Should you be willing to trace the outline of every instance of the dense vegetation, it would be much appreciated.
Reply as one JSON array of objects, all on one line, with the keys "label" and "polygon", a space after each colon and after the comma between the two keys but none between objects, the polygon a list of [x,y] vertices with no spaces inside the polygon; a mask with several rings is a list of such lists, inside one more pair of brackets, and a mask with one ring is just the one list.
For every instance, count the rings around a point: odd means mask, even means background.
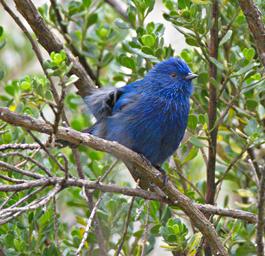
[{"label": "dense vegetation", "polygon": [[[74,84],[80,82],[80,77],[73,71],[69,51],[77,57],[89,76],[97,86],[120,86],[141,78],[156,62],[178,55],[186,61],[193,72],[199,75],[194,84],[187,134],[179,149],[163,167],[176,188],[195,202],[201,204],[216,204],[220,207],[243,210],[242,215],[252,213],[252,219],[206,214],[213,224],[229,255],[257,255],[257,244],[260,251],[263,233],[258,232],[255,216],[262,210],[260,191],[265,190],[264,147],[265,104],[263,65],[245,16],[237,1],[177,0],[164,0],[164,18],[179,32],[183,34],[187,47],[178,54],[173,53],[178,46],[167,45],[164,41],[164,24],[145,21],[154,8],[155,0],[132,0],[125,4],[127,10],[108,4],[116,1],[103,1],[81,0],[56,2],[52,0],[38,9],[47,26],[65,42],[65,50],[52,49],[52,42],[47,54],[40,58],[36,49],[32,49],[30,41],[19,32],[14,32],[6,26],[0,27],[0,105],[14,112],[42,120],[53,127],[52,135],[43,135],[4,121],[0,121],[0,246],[5,255],[74,255],[80,249],[80,255],[107,255],[158,255],[156,250],[170,251],[175,255],[210,255],[209,246],[203,236],[178,205],[173,205],[117,193],[103,192],[78,186],[62,187],[43,185],[21,190],[5,190],[7,185],[14,186],[40,179],[38,175],[70,178],[75,177],[133,188],[137,186],[123,164],[110,155],[85,146],[74,148],[57,146],[55,139],[59,125],[71,127],[79,132],[91,125],[94,119],[85,112],[82,96],[77,94]],[[95,222],[89,226],[87,222],[97,201]],[[257,0],[256,4],[264,15],[265,7],[263,1]],[[20,12],[27,1],[15,1]],[[41,61],[43,70],[34,68],[37,61]],[[1,15],[9,14],[1,9]]]}]

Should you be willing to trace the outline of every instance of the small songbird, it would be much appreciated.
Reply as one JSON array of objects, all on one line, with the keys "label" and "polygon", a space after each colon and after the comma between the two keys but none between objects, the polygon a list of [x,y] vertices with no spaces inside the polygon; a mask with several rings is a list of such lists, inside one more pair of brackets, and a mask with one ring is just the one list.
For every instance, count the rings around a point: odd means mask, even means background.
[{"label": "small songbird", "polygon": [[172,57],[167,60],[161,62],[155,65],[145,76],[142,80],[135,81],[120,88],[109,88],[96,90],[84,99],[87,106],[90,111],[96,118],[96,123],[86,131],[91,134],[110,141],[116,141],[138,153],[144,155],[153,165],[161,170],[161,165],[167,158],[171,156],[178,147],[184,135],[187,123],[190,106],[189,100],[193,89],[191,80],[198,76],[192,73],[189,67],[182,59]]}]

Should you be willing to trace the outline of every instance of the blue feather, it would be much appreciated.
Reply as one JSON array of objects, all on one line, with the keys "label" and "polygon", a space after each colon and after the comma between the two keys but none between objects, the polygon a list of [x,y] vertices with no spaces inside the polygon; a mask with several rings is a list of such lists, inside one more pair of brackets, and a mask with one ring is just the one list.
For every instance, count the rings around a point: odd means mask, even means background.
[{"label": "blue feather", "polygon": [[111,141],[116,141],[139,153],[143,154],[153,165],[160,165],[177,149],[184,135],[187,123],[190,105],[189,100],[192,93],[192,84],[190,79],[191,71],[186,63],[182,60],[178,58],[171,58],[155,65],[153,69],[148,72],[144,79],[129,84],[119,89],[111,88],[100,90],[94,94],[85,98],[85,102],[92,113],[97,118],[97,122],[90,131],[92,134]]}]

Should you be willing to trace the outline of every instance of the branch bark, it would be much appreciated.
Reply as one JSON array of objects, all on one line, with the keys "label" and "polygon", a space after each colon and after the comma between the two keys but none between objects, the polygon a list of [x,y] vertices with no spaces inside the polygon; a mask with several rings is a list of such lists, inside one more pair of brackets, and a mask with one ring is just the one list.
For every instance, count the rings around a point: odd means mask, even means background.
[{"label": "branch bark", "polygon": [[259,58],[263,66],[265,67],[265,27],[262,20],[262,15],[260,11],[252,0],[238,0],[241,8],[247,20],[249,28],[253,36]]},{"label": "branch bark", "polygon": [[[217,136],[218,130],[218,126],[216,126],[217,110],[217,89],[215,85],[210,80],[209,85],[209,101],[208,116],[209,124],[208,122],[209,138],[208,160],[207,167],[207,186],[206,203],[214,204],[215,193],[216,189],[215,180],[216,151]],[[213,22],[210,31],[210,35],[209,52],[211,57],[217,59],[218,57],[218,14],[219,10],[218,9],[218,0],[214,0],[212,4],[212,20]],[[216,80],[217,76],[217,68],[214,64],[210,62],[209,65],[209,75],[210,79]]]},{"label": "branch bark", "polygon": [[[136,166],[137,169],[141,170],[142,175],[141,179],[149,180],[151,182],[164,192],[171,202],[178,202],[179,207],[188,215],[193,225],[200,230],[211,246],[214,253],[219,253],[219,255],[228,255],[212,224],[208,221],[199,209],[193,204],[192,200],[187,197],[178,191],[174,185],[169,181],[166,188],[163,183],[163,175],[148,162],[148,161],[131,150],[115,142],[107,141],[88,134],[83,134],[69,128],[58,127],[57,138],[75,144],[81,144],[92,147],[93,149],[108,152],[120,159],[131,163]],[[50,134],[54,131],[51,125],[47,124],[40,120],[35,119],[28,116],[18,114],[10,111],[6,108],[0,108],[0,119],[10,124],[43,133]]]},{"label": "branch bark", "polygon": [[[83,179],[70,178],[64,182],[63,188],[73,187],[77,187],[89,189],[97,189],[103,192],[118,193],[129,196],[138,197],[148,200],[154,200],[171,205],[177,206],[179,204],[170,202],[167,198],[160,196],[153,192],[149,192],[145,190],[138,188],[119,187],[119,186],[113,184],[111,185],[107,185],[100,182],[90,181]],[[230,209],[219,208],[215,206],[209,205],[197,204],[193,204],[201,211],[204,213],[243,220],[243,221],[254,224],[257,223],[257,217],[256,215],[246,211]],[[21,184],[7,185],[0,185],[0,191],[5,192],[17,192],[37,187],[42,190],[45,187],[49,186],[53,186],[63,181],[63,178],[59,177],[46,177],[41,179],[35,180],[27,181]],[[15,205],[16,207],[19,203],[19,200]],[[25,198],[22,199],[25,201]],[[2,209],[0,206],[0,210]]]},{"label": "branch bark", "polygon": [[265,255],[264,242],[264,236],[265,222],[264,218],[265,214],[265,168],[262,168],[261,173],[260,184],[259,188],[258,207],[258,212],[257,231],[256,241],[257,245],[257,256],[263,256]]}]

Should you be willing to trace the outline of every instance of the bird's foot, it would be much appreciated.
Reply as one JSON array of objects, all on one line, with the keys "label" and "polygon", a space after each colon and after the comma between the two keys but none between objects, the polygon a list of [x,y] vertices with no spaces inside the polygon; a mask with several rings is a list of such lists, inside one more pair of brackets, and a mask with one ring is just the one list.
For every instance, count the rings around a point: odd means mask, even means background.
[{"label": "bird's foot", "polygon": [[168,182],[168,177],[164,169],[161,167],[157,165],[154,167],[159,170],[162,175],[163,181],[163,186],[166,186]]}]

